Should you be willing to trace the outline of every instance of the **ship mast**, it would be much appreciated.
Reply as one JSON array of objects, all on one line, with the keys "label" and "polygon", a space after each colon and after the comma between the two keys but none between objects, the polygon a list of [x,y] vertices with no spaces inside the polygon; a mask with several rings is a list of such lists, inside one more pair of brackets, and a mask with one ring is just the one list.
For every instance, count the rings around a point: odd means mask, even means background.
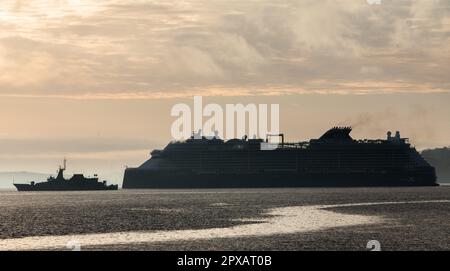
[{"label": "ship mast", "polygon": [[59,180],[63,180],[64,178],[63,174],[66,169],[66,165],[67,161],[66,158],[64,158],[63,163],[63,168],[61,165],[59,168],[57,179]]}]

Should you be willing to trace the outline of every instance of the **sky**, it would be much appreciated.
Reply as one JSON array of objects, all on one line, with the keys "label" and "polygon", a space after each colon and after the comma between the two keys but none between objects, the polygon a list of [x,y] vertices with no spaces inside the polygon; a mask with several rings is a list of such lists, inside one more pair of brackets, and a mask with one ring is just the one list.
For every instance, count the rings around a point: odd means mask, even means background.
[{"label": "sky", "polygon": [[68,157],[70,170],[104,174],[119,180],[125,165],[136,166],[148,159],[151,149],[163,147],[171,139],[170,130],[174,119],[170,115],[171,106],[181,102],[191,104],[193,95],[203,95],[207,102],[222,104],[231,103],[280,103],[281,127],[290,140],[305,140],[319,136],[333,125],[353,125],[355,137],[381,138],[385,136],[387,130],[400,130],[419,149],[450,145],[450,0],[382,0],[378,6],[366,0],[238,0],[163,0],[1,0],[0,9],[0,171],[28,171],[53,172],[64,157]]}]

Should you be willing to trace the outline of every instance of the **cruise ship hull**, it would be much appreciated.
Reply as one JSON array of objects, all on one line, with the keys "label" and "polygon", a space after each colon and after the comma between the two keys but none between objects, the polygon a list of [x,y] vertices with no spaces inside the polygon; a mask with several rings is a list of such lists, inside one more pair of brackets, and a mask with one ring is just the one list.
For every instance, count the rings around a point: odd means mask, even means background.
[{"label": "cruise ship hull", "polygon": [[124,177],[123,188],[254,188],[277,187],[356,187],[391,186],[438,186],[435,170],[398,132],[394,138],[390,132],[386,140],[355,140],[350,137],[351,127],[335,127],[325,133],[322,137],[305,142],[285,143],[283,133],[281,144],[272,145],[266,140],[256,139],[250,140],[246,138],[224,141],[219,139],[195,138],[182,142],[171,142],[162,150],[154,150],[150,159],[137,168],[127,168]]},{"label": "cruise ship hull", "polygon": [[386,186],[437,186],[434,170],[427,168],[421,171],[407,173],[400,171],[389,173],[360,172],[346,173],[321,173],[277,172],[251,173],[219,173],[221,174],[209,173],[175,172],[164,172],[135,168],[137,169],[127,169],[124,177],[123,188],[128,189],[133,189],[146,188],[150,189],[191,188],[272,188],[295,187],[363,187]]}]

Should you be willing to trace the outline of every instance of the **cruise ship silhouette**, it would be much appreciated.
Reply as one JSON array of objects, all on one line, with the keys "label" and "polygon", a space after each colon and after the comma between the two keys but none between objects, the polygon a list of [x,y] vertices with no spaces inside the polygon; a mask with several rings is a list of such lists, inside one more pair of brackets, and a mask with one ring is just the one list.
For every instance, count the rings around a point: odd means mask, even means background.
[{"label": "cruise ship silhouette", "polygon": [[352,129],[348,127],[335,127],[326,132],[319,138],[304,142],[288,143],[284,141],[284,135],[280,133],[281,143],[271,145],[269,136],[266,140],[242,138],[225,141],[216,137],[211,138],[201,137],[197,140],[194,136],[186,141],[169,143],[163,150],[154,150],[151,154],[151,159],[137,168],[127,168],[124,175],[123,188],[127,189],[142,188],[242,188],[287,187],[343,187],[386,186],[438,186],[435,169],[412,147],[407,138],[402,138],[399,131],[394,135],[389,131],[386,139],[367,140],[355,140],[350,135]]}]

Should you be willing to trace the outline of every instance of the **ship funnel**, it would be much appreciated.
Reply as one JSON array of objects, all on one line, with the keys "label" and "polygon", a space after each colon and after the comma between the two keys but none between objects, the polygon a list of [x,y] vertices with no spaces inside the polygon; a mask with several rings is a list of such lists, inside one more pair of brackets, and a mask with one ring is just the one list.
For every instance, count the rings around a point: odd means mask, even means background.
[{"label": "ship funnel", "polygon": [[389,131],[387,133],[387,140],[390,141],[392,140],[392,133],[393,132]]}]

